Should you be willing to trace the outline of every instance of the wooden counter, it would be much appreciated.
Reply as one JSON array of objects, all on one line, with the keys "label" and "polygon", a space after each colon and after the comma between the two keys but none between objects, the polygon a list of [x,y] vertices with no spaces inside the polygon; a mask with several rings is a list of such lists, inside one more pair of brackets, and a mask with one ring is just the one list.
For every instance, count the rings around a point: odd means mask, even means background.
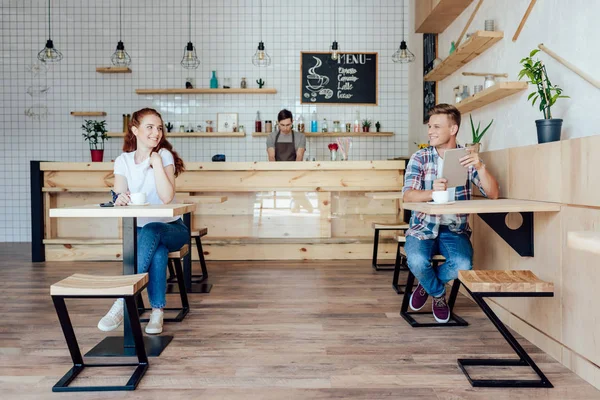
[{"label": "wooden counter", "polygon": [[[400,190],[403,183],[405,160],[394,161],[302,162],[223,162],[186,162],[186,171],[177,178],[177,201],[198,203],[192,222],[193,227],[208,227],[208,236],[202,240],[207,259],[234,260],[267,259],[369,259],[372,251],[372,222],[397,219],[399,211],[399,199],[376,200],[365,197],[365,192]],[[39,206],[35,208],[40,220],[40,251],[47,260],[115,260],[120,258],[120,219],[89,220],[73,218],[50,218],[47,209],[52,208],[98,203],[110,200],[109,192],[114,183],[113,162],[89,163],[37,162],[32,163],[32,205],[36,205],[35,196],[40,196]],[[395,233],[390,231],[385,234],[379,248],[383,258],[393,259],[396,254],[392,241],[385,243]],[[199,196],[227,197],[225,203],[207,204],[193,199]],[[35,178],[40,182],[33,186]]]}]

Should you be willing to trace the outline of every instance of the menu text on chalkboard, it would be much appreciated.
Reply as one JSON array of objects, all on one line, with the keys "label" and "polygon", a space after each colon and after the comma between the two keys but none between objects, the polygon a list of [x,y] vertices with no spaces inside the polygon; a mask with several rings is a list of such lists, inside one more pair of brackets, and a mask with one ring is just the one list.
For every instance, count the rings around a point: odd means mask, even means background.
[{"label": "menu text on chalkboard", "polygon": [[301,52],[301,103],[314,103],[378,105],[378,66],[377,53],[373,52],[365,53],[339,53],[338,60],[332,60],[329,52]]}]

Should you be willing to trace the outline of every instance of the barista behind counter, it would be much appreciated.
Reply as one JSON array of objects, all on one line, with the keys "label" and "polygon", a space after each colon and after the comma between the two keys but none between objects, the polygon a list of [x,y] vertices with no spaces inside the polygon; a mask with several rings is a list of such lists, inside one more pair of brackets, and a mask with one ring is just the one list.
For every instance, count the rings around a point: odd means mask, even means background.
[{"label": "barista behind counter", "polygon": [[289,110],[283,109],[278,114],[278,119],[279,131],[272,132],[267,138],[267,151],[269,161],[302,161],[306,147],[306,138],[304,134],[292,130],[293,116]]}]

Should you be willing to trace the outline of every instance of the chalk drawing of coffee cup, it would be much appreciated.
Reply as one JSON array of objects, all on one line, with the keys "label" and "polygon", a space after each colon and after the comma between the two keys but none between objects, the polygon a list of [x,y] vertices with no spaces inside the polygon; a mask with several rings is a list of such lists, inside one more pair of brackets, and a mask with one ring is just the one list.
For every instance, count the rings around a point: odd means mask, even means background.
[{"label": "chalk drawing of coffee cup", "polygon": [[307,83],[306,87],[309,91],[313,92],[317,92],[327,85],[329,83],[329,79],[327,76],[318,74],[316,71],[322,64],[321,60],[317,57],[313,57],[316,61],[315,65],[308,70]]}]

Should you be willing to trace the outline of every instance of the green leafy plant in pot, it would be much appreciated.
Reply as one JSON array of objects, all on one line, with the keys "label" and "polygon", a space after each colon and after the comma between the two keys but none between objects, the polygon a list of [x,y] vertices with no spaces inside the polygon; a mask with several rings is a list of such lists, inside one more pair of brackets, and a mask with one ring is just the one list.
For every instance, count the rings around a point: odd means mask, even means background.
[{"label": "green leafy plant in pot", "polygon": [[485,134],[491,126],[494,121],[493,118],[491,121],[485,128],[484,130],[480,132],[481,123],[479,123],[476,129],[470,114],[470,120],[472,131],[472,142],[466,144],[466,148],[473,148],[477,154],[480,152],[481,140]]},{"label": "green leafy plant in pot", "polygon": [[544,119],[536,120],[538,143],[546,143],[560,140],[561,129],[563,120],[552,118],[551,108],[559,98],[570,98],[561,94],[563,90],[556,85],[552,85],[548,77],[545,65],[538,59],[531,58],[541,50],[536,49],[531,51],[529,56],[522,59],[520,63],[523,67],[519,74],[519,81],[525,76],[529,78],[528,82],[537,86],[537,90],[528,96],[528,101],[531,100],[533,107],[539,99],[539,110],[543,113]]},{"label": "green leafy plant in pot", "polygon": [[85,120],[82,128],[85,132],[81,134],[87,142],[89,140],[92,162],[102,162],[104,149],[104,141],[108,140],[106,125],[106,121]]}]

